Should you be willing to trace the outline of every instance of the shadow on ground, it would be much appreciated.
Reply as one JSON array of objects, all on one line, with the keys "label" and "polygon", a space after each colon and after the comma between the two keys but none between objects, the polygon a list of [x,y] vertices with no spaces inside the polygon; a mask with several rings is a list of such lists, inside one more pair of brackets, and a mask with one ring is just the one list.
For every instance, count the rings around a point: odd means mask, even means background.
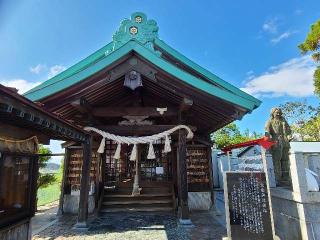
[{"label": "shadow on ground", "polygon": [[113,214],[103,215],[91,220],[88,231],[84,232],[80,232],[73,229],[72,228],[76,221],[76,216],[64,216],[56,223],[33,237],[36,240],[44,239],[48,240],[59,239],[70,239],[74,240],[87,239],[104,239],[108,240],[115,239],[127,240],[125,239],[146,240],[167,240],[183,240],[192,239],[201,240],[210,239],[214,240],[217,239],[221,240],[225,233],[225,229],[216,222],[208,212],[196,212],[191,215],[194,226],[192,227],[188,227],[178,224],[177,218],[172,214],[142,214],[138,213],[124,214]]}]

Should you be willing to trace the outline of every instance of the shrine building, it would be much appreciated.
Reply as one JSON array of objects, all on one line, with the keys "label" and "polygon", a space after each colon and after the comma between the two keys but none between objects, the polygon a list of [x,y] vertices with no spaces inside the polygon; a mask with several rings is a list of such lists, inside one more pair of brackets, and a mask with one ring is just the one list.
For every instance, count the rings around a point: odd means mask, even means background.
[{"label": "shrine building", "polygon": [[148,18],[141,11],[132,14],[130,19],[123,20],[114,35],[111,42],[71,67],[27,92],[24,96],[35,102],[39,102],[47,111],[54,113],[78,129],[86,129],[85,140],[77,141],[71,138],[62,145],[65,149],[63,188],[60,204],[60,213],[74,212],[78,214],[77,228],[86,228],[88,215],[93,212],[107,214],[112,212],[161,211],[170,211],[177,214],[182,223],[189,221],[189,211],[200,209],[209,209],[213,203],[213,185],[211,159],[211,151],[212,143],[210,134],[231,122],[242,118],[245,114],[250,113],[260,105],[260,101],[220,78],[187,58],[159,38],[157,22]]}]

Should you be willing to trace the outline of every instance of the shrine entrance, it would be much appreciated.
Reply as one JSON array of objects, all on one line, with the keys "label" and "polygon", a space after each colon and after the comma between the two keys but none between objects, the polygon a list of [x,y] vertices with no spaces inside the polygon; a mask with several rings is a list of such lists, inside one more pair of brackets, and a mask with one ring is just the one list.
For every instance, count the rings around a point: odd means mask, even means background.
[{"label": "shrine entrance", "polygon": [[[252,111],[260,105],[260,101],[229,84],[190,60],[158,38],[158,27],[156,21],[147,18],[145,14],[138,12],[132,14],[131,18],[123,21],[113,37],[113,41],[75,65],[26,93],[27,97],[44,105],[46,109],[82,128],[87,130],[86,142],[80,147],[84,153],[75,161],[66,153],[63,193],[66,200],[74,202],[73,207],[79,201],[78,221],[77,228],[87,227],[88,206],[93,206],[101,212],[138,211],[175,211],[183,222],[189,222],[189,195],[196,200],[191,209],[197,209],[212,205],[213,187],[211,172],[211,133]],[[186,127],[164,136],[138,142],[137,136],[148,137],[169,131],[178,126],[188,127],[195,137],[189,139]],[[118,137],[135,138],[134,142],[122,140]],[[74,142],[65,143],[66,148],[74,148]],[[46,126],[46,122],[37,118],[38,125]],[[160,139],[165,139],[166,153],[162,142],[156,142]],[[49,125],[59,131],[63,132],[60,126]],[[92,157],[92,151],[99,153],[97,158]],[[80,199],[73,197],[80,190]],[[93,189],[88,197],[88,186]],[[172,137],[172,141],[168,144],[167,138]],[[102,138],[101,133],[110,135]],[[167,151],[169,144],[172,151]],[[154,151],[148,146],[153,145]]]},{"label": "shrine entrance", "polygon": [[[139,155],[140,185],[143,186],[153,184],[158,185],[162,183],[169,184],[172,180],[172,169],[173,165],[172,160],[173,160],[172,153],[164,153],[163,150],[164,145],[163,141],[160,141],[154,145],[155,159],[147,159],[148,149],[148,144],[143,144],[139,145]],[[113,156],[116,148],[116,144],[111,141],[107,141],[106,147],[105,162],[105,181],[104,185],[106,189],[119,188],[128,188],[132,186],[134,180],[135,172],[135,162],[130,160],[131,150],[132,152],[132,147],[128,147],[127,145],[122,145],[121,158],[116,160]]]}]

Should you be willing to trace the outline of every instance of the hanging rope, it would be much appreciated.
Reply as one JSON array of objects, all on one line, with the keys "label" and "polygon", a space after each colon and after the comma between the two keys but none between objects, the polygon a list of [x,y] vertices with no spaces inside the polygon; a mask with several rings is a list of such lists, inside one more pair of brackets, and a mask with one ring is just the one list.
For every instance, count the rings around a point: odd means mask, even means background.
[{"label": "hanging rope", "polygon": [[120,158],[121,144],[134,145],[130,158],[130,160],[134,161],[136,157],[136,150],[137,144],[149,144],[148,159],[154,159],[155,157],[153,146],[152,144],[158,140],[165,138],[165,145],[164,152],[170,152],[171,150],[170,142],[169,137],[172,133],[180,129],[184,129],[188,131],[187,138],[189,139],[193,138],[193,133],[189,127],[185,125],[179,125],[163,132],[149,136],[137,137],[128,136],[130,137],[116,135],[103,131],[93,127],[85,127],[84,130],[88,131],[92,131],[100,134],[103,138],[98,149],[98,153],[103,153],[105,148],[105,144],[106,138],[115,141],[118,145],[114,156],[115,160]]}]

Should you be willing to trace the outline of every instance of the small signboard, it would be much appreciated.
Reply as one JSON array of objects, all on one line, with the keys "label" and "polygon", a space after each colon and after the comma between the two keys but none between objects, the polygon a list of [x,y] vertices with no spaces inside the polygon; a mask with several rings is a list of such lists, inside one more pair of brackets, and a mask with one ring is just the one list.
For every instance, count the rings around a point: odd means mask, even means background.
[{"label": "small signboard", "polygon": [[164,174],[164,171],[163,167],[156,167],[156,174],[158,175],[160,175]]},{"label": "small signboard", "polygon": [[272,240],[273,238],[269,204],[268,192],[266,182],[265,172],[225,172],[224,178],[224,183],[226,215],[228,234],[229,239],[236,240]]}]

